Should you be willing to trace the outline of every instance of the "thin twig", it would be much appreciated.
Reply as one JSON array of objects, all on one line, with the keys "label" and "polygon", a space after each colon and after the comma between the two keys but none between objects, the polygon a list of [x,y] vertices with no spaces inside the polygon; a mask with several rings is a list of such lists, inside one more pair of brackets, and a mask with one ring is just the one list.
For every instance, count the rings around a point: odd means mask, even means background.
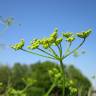
[{"label": "thin twig", "polygon": [[64,59],[73,53],[81,47],[85,41],[85,39],[83,39],[83,41],[79,44],[81,45],[79,45],[69,53],[67,55],[63,56],[63,60]]},{"label": "thin twig", "polygon": [[47,58],[54,59],[52,60],[56,59],[49,56],[45,56],[34,52],[24,49],[20,49],[23,51],[36,55]]}]

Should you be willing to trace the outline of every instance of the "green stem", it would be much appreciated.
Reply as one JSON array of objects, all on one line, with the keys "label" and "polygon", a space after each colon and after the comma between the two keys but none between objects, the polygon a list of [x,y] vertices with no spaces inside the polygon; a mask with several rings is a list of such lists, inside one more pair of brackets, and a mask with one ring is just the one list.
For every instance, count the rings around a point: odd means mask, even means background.
[{"label": "green stem", "polygon": [[62,96],[65,96],[65,77],[64,70],[64,66],[62,60],[60,60],[60,64],[62,73],[63,81],[62,92]]},{"label": "green stem", "polygon": [[57,60],[59,57],[54,50],[50,47],[49,46],[50,52],[52,52]]},{"label": "green stem", "polygon": [[69,53],[64,56],[63,55],[63,59],[64,59],[73,53],[81,47],[85,41],[85,39],[83,39],[83,40],[80,44],[79,46],[78,46]]},{"label": "green stem", "polygon": [[46,54],[51,56],[54,57],[53,55],[39,48],[36,48],[39,50],[43,52],[43,53],[47,53]]},{"label": "green stem", "polygon": [[22,93],[26,92],[26,90],[30,87],[31,87],[32,84],[28,85],[22,90]]},{"label": "green stem", "polygon": [[69,43],[68,47],[65,52],[65,56],[70,50],[70,48],[72,43]]},{"label": "green stem", "polygon": [[63,79],[63,81],[62,92],[62,96],[65,96],[65,80],[64,67],[63,63],[62,59],[63,61],[62,56],[62,47],[60,42],[60,46],[57,45],[60,55],[60,60],[59,60],[61,68],[61,71]]},{"label": "green stem", "polygon": [[55,86],[56,84],[56,82],[54,82],[51,86],[49,90],[48,91],[44,96],[49,96],[49,95]]},{"label": "green stem", "polygon": [[46,56],[33,52],[23,49],[20,49],[23,51],[36,55],[47,58],[54,59],[52,60],[56,59],[49,56]]},{"label": "green stem", "polygon": [[60,42],[60,47],[58,46],[60,54],[60,58],[62,58],[62,47]]}]

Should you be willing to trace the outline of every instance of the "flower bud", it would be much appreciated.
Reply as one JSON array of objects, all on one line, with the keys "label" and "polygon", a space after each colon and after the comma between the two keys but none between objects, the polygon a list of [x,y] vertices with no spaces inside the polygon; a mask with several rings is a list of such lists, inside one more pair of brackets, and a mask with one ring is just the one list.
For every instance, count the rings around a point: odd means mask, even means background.
[{"label": "flower bud", "polygon": [[46,39],[42,39],[40,42],[40,43],[43,47],[43,48],[47,49],[51,44],[49,40],[49,38],[44,38]]},{"label": "flower bud", "polygon": [[57,33],[58,31],[57,27],[52,34],[49,36],[52,37],[56,40],[58,35]]},{"label": "flower bud", "polygon": [[38,48],[40,44],[40,40],[36,39],[32,41],[31,40],[31,45],[27,47],[30,49],[37,49]]},{"label": "flower bud", "polygon": [[63,33],[63,36],[67,38],[71,37],[72,36],[72,32],[65,32],[67,33]]},{"label": "flower bud", "polygon": [[69,82],[71,85],[74,84],[74,83],[71,79]]},{"label": "flower bud", "polygon": [[50,70],[48,71],[49,75],[53,75],[54,74],[52,70]]},{"label": "flower bud", "polygon": [[90,34],[92,31],[93,30],[89,29],[87,31],[79,33],[77,33],[77,36],[81,38],[87,38]]},{"label": "flower bud", "polygon": [[75,37],[70,37],[66,39],[67,41],[71,43],[71,42],[75,40]]},{"label": "flower bud", "polygon": [[56,43],[56,45],[60,44],[62,42],[63,38],[58,38],[55,43]]},{"label": "flower bud", "polygon": [[58,79],[62,76],[61,73],[57,73],[59,74],[55,74],[55,78]]},{"label": "flower bud", "polygon": [[11,45],[11,49],[12,48],[15,50],[19,50],[23,48],[21,47],[23,47],[25,43],[24,39],[20,39],[22,40],[18,43],[13,45]]}]

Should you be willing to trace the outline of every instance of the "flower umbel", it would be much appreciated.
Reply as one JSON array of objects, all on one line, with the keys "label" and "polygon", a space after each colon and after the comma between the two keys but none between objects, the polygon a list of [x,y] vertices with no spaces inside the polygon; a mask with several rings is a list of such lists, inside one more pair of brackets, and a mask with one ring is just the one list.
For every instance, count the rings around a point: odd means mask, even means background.
[{"label": "flower umbel", "polygon": [[52,34],[49,36],[54,39],[54,42],[57,38],[58,36],[57,32],[58,34],[58,29],[56,28]]},{"label": "flower umbel", "polygon": [[75,37],[70,37],[66,39],[67,41],[71,43],[71,42],[75,40]]},{"label": "flower umbel", "polygon": [[92,31],[91,29],[87,29],[89,30],[79,33],[77,33],[77,36],[81,38],[87,38],[90,34]]},{"label": "flower umbel", "polygon": [[56,45],[60,44],[62,42],[63,38],[58,38],[55,42]]},{"label": "flower umbel", "polygon": [[10,46],[12,47],[11,48],[15,49],[13,50],[18,50],[22,49],[25,43],[24,39],[21,39],[20,42]]},{"label": "flower umbel", "polygon": [[65,32],[67,33],[63,33],[63,36],[67,38],[71,37],[72,36],[72,32]]},{"label": "flower umbel", "polygon": [[27,47],[30,49],[34,49],[38,48],[40,44],[40,40],[36,39],[32,41],[30,46]]}]

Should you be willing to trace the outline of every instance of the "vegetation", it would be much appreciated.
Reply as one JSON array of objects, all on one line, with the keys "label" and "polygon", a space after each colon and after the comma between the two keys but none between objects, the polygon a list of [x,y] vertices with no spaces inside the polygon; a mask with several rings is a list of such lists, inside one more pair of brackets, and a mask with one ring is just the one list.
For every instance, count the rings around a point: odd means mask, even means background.
[{"label": "vegetation", "polygon": [[[52,62],[47,61],[45,62],[38,62],[34,64],[27,65],[18,63],[14,64],[14,66],[13,67],[3,66],[5,65],[0,66],[0,94],[1,94],[0,96],[38,96],[39,93],[39,96],[44,96],[44,95],[53,83],[54,76],[52,76],[52,73],[51,74],[51,75],[48,73],[53,72],[54,71],[55,73],[53,75],[57,76],[55,79],[56,81],[58,78],[58,74],[59,72],[60,65]],[[78,69],[71,65],[70,66],[66,66],[64,65],[65,74],[66,80],[66,86],[65,90],[66,96],[77,96],[76,93],[77,94],[81,94],[81,96],[87,96],[88,90],[90,88],[91,84],[90,82]],[[52,90],[49,96],[62,96],[62,86],[59,86],[63,83],[58,82],[58,85],[57,82],[55,86]],[[78,89],[82,89],[76,91],[79,91],[74,94],[69,94],[72,93],[72,89]],[[59,80],[60,78],[60,73],[59,75]],[[73,93],[74,93],[74,90],[73,91]]]}]

